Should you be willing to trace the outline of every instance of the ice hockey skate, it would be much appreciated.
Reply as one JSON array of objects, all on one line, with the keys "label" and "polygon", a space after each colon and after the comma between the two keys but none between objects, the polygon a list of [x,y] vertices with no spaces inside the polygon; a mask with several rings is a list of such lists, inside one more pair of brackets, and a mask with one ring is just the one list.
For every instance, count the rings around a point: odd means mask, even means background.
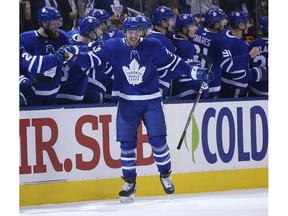
[{"label": "ice hockey skate", "polygon": [[119,192],[120,200],[121,203],[129,203],[134,202],[135,198],[136,187],[136,183],[135,179],[129,178],[125,178],[121,177],[123,178],[125,182],[124,186],[123,186],[121,191]]},{"label": "ice hockey skate", "polygon": [[162,184],[164,190],[167,195],[172,199],[173,194],[175,190],[174,186],[171,180],[170,173],[161,173],[160,176],[160,180]]}]

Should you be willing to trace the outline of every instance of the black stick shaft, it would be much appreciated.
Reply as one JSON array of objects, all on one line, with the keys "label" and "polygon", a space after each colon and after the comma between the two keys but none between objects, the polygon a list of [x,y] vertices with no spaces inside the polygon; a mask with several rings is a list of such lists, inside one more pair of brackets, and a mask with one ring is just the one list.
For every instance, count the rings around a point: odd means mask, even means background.
[{"label": "black stick shaft", "polygon": [[206,84],[205,82],[202,82],[202,84],[197,95],[195,103],[194,103],[192,108],[190,112],[187,120],[186,123],[185,127],[182,133],[181,137],[177,146],[177,149],[180,149],[182,145],[184,139],[186,135],[186,133],[190,124],[192,116],[193,116],[194,110],[195,110],[198,103],[202,94],[204,88]]}]

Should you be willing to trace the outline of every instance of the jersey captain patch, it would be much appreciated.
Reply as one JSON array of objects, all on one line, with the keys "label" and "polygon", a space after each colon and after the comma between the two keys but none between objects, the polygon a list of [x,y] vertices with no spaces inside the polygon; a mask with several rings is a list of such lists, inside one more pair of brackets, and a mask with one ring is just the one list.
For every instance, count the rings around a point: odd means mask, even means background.
[{"label": "jersey captain patch", "polygon": [[129,84],[133,85],[134,86],[139,84],[143,82],[143,76],[145,72],[146,68],[145,66],[141,67],[140,66],[136,59],[134,59],[130,62],[129,67],[129,68],[125,66],[122,66],[124,73]]}]

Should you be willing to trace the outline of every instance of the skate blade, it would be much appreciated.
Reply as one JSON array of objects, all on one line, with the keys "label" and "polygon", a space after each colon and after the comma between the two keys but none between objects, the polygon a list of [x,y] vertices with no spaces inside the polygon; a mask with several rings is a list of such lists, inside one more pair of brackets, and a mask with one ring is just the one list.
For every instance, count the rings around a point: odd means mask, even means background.
[{"label": "skate blade", "polygon": [[172,200],[173,198],[173,194],[167,194],[167,196],[170,197],[168,198]]},{"label": "skate blade", "polygon": [[133,194],[128,197],[120,196],[120,202],[123,203],[133,203],[135,200],[135,195]]}]

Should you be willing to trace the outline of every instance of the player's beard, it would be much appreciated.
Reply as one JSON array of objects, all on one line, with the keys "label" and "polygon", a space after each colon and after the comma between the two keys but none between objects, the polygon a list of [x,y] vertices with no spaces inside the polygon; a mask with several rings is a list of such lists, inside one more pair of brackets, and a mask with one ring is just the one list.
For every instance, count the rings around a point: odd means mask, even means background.
[{"label": "player's beard", "polygon": [[44,32],[48,37],[49,38],[54,38],[58,37],[59,34],[56,28],[56,31],[55,29],[51,30],[46,28],[44,28]]}]

